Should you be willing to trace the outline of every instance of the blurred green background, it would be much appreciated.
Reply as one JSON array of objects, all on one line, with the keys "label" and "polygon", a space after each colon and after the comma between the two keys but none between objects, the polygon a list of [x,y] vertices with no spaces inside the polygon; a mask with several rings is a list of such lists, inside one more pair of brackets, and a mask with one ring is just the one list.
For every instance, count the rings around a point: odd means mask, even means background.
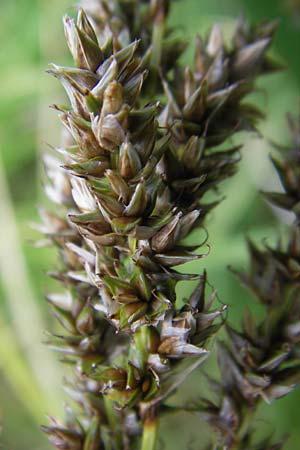
[{"label": "blurred green background", "polygon": [[[48,62],[67,63],[68,57],[60,18],[72,4],[72,0],[0,0],[0,193],[0,418],[2,430],[0,445],[4,450],[47,450],[49,446],[38,425],[46,420],[47,413],[62,415],[64,395],[59,383],[64,374],[54,355],[41,343],[45,338],[45,331],[53,326],[43,294],[52,288],[45,272],[55,265],[55,255],[51,250],[34,248],[32,244],[39,235],[29,227],[30,222],[38,221],[37,206],[43,202],[40,154],[47,149],[46,142],[57,145],[60,137],[60,126],[54,112],[49,109],[48,105],[59,101],[62,95],[61,87],[45,73]],[[208,226],[212,248],[210,256],[191,268],[199,271],[206,267],[209,271],[209,278],[224,303],[230,305],[229,317],[235,323],[245,305],[250,305],[259,316],[260,311],[253,299],[227,270],[227,266],[247,267],[245,235],[249,235],[259,241],[266,238],[271,243],[278,230],[278,217],[284,223],[289,218],[271,210],[260,198],[258,192],[262,188],[278,187],[278,181],[268,160],[269,145],[256,135],[248,136],[240,135],[239,140],[245,140],[244,159],[236,177],[222,186],[222,192],[227,198],[210,217]],[[182,26],[191,42],[195,33],[206,33],[213,22],[218,21],[223,24],[225,36],[230,36],[235,20],[242,10],[253,22],[266,18],[281,18],[281,23],[272,52],[286,64],[287,71],[259,80],[257,93],[251,99],[265,110],[267,117],[260,129],[266,137],[284,143],[287,135],[284,119],[286,111],[299,112],[300,52],[300,16],[297,12],[297,1],[271,0],[182,0],[174,5],[171,20],[173,24]],[[300,395],[299,390],[271,406],[262,406],[254,425],[261,432],[279,436],[290,433],[285,448],[291,450],[300,448],[300,424],[299,413]],[[199,425],[199,420],[187,415],[184,422],[175,415],[169,423],[161,423],[163,435],[172,429],[172,437],[165,449],[200,449],[207,438],[207,431]],[[194,375],[186,386],[185,395],[192,399],[196,390],[201,392],[200,380]],[[186,296],[190,287],[185,284],[179,288],[180,295]],[[192,54],[191,49],[183,59],[188,60]]]}]

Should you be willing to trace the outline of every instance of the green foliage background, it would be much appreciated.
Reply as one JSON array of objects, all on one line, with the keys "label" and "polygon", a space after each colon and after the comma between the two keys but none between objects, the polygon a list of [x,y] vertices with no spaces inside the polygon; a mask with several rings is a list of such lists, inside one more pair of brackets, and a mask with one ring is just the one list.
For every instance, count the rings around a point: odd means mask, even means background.
[{"label": "green foliage background", "polygon": [[[62,407],[65,397],[60,385],[62,373],[55,356],[41,344],[45,330],[54,328],[43,294],[52,287],[44,273],[55,264],[55,255],[50,249],[36,249],[31,245],[38,235],[29,226],[29,222],[38,221],[36,206],[43,203],[40,153],[46,150],[46,142],[59,145],[60,127],[54,113],[46,105],[61,101],[62,95],[61,87],[44,72],[49,61],[67,65],[68,58],[60,17],[68,10],[72,13],[71,0],[0,0],[0,193],[0,412],[3,429],[0,441],[4,450],[46,450],[50,447],[39,429],[39,423],[45,422],[47,413],[62,415]],[[228,264],[239,268],[247,266],[245,235],[249,235],[258,241],[265,239],[271,243],[280,227],[278,219],[284,222],[289,219],[277,211],[272,211],[259,196],[259,188],[278,187],[278,181],[268,160],[269,144],[254,134],[246,140],[243,162],[236,177],[223,185],[221,194],[227,198],[210,217],[208,225],[212,250],[210,256],[196,265],[191,265],[191,271],[208,268],[210,281],[218,291],[221,300],[229,306],[229,318],[236,323],[245,304],[255,310],[258,317],[262,312],[249,294],[227,270]],[[260,130],[268,138],[283,143],[287,137],[284,116],[287,111],[297,112],[299,107],[300,55],[300,27],[295,10],[289,10],[284,0],[182,0],[174,5],[171,21],[192,42],[195,33],[206,33],[213,22],[218,21],[224,25],[225,36],[229,36],[236,18],[242,10],[252,20],[280,17],[281,23],[272,52],[288,66],[285,72],[261,79],[257,92],[252,100],[266,111],[267,117]],[[254,425],[259,434],[268,433],[278,436],[290,433],[285,449],[292,450],[299,448],[300,436],[299,402],[300,393],[298,388],[293,394],[271,406],[262,406]],[[187,415],[180,418],[175,415],[169,423],[161,422],[162,435],[170,437],[165,449],[200,449],[207,438],[208,431],[197,418]],[[182,395],[192,400],[201,390],[201,382],[195,374],[188,383]],[[190,287],[183,283],[178,291],[182,297],[186,296]],[[191,48],[183,59],[192,59]],[[214,370],[212,362],[207,370]]]}]

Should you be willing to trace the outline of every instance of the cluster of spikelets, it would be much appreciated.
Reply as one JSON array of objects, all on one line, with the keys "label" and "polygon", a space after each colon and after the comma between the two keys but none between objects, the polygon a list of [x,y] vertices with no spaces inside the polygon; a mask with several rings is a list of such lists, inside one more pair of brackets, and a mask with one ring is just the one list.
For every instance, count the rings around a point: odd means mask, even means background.
[{"label": "cluster of spikelets", "polygon": [[[155,449],[157,416],[163,413],[164,402],[208,355],[208,341],[222,326],[224,307],[216,303],[214,294],[206,299],[206,274],[189,274],[176,270],[177,266],[203,257],[207,250],[199,254],[196,250],[205,243],[187,244],[186,239],[193,230],[203,228],[206,215],[220,200],[206,201],[205,194],[214,192],[221,181],[233,175],[239,156],[239,148],[217,147],[239,130],[253,130],[262,113],[244,101],[245,96],[253,91],[256,76],[276,70],[278,66],[265,55],[276,27],[276,23],[266,23],[252,29],[240,19],[230,46],[225,45],[219,25],[214,26],[207,39],[196,38],[194,68],[182,68],[177,60],[187,45],[176,37],[166,23],[170,3],[165,0],[146,2],[135,0],[87,1],[88,17],[83,10],[79,10],[77,22],[67,16],[64,20],[65,34],[76,68],[52,66],[50,72],[62,82],[70,101],[70,107],[55,106],[68,133],[58,151],[63,155],[63,162],[49,156],[45,159],[49,182],[45,192],[57,205],[56,212],[42,211],[42,230],[60,253],[60,267],[51,275],[62,283],[65,292],[47,295],[55,315],[68,334],[51,336],[49,345],[63,353],[63,361],[74,367],[74,378],[65,388],[82,410],[74,412],[68,408],[65,426],[52,419],[52,425],[43,428],[57,449],[87,450],[140,448],[141,436],[143,450]],[[280,336],[275,335],[269,326],[257,328],[248,315],[243,336],[230,329],[231,349],[222,348],[220,362],[224,383],[218,390],[224,397],[221,407],[204,408],[203,415],[218,428],[228,448],[234,448],[244,412],[255,405],[259,397],[271,399],[288,391],[279,380],[292,378],[292,368],[280,370],[282,362],[292,357],[293,351]],[[198,284],[188,300],[180,302],[176,294],[176,285],[180,280],[197,280]],[[279,262],[281,252],[268,250],[266,254],[253,249],[253,261],[264,265],[264,257]],[[255,265],[249,283],[262,291]],[[290,334],[296,333],[287,325]]]},{"label": "cluster of spikelets", "polygon": [[249,273],[237,273],[240,279],[255,295],[265,309],[265,318],[259,321],[253,317],[249,310],[245,311],[241,332],[227,325],[228,343],[220,345],[218,357],[222,383],[210,379],[215,392],[218,392],[219,402],[213,403],[209,401],[203,402],[200,416],[215,428],[222,442],[226,447],[241,450],[251,448],[269,450],[283,449],[284,441],[272,445],[269,438],[258,446],[252,446],[254,430],[252,416],[261,400],[269,403],[293,390],[299,384],[300,376],[300,292],[299,288],[300,262],[299,193],[300,179],[300,124],[289,115],[289,123],[293,139],[292,147],[276,147],[277,151],[272,157],[272,161],[281,181],[283,189],[283,193],[265,193],[266,198],[273,204],[294,214],[296,221],[289,227],[286,239],[281,239],[274,248],[267,245],[263,248],[259,248],[249,241],[250,267]]}]

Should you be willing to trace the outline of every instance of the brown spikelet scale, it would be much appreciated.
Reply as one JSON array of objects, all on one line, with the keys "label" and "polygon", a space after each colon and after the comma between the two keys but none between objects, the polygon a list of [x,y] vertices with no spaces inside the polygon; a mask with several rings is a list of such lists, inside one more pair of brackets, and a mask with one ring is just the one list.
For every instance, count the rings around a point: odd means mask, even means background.
[{"label": "brown spikelet scale", "polygon": [[[181,272],[176,266],[203,258],[210,250],[202,244],[187,245],[185,239],[194,230],[203,226],[205,215],[218,201],[208,204],[202,198],[225,179],[232,175],[240,158],[239,147],[220,150],[216,147],[237,131],[253,128],[262,113],[244,102],[244,97],[253,90],[255,77],[274,69],[266,55],[274,29],[269,23],[251,29],[241,20],[231,46],[224,43],[220,27],[216,25],[206,40],[197,37],[194,67],[183,69],[177,61],[186,44],[174,38],[166,23],[170,5],[167,0],[140,1],[136,0],[86,1],[88,15],[80,8],[77,20],[64,17],[66,39],[76,68],[53,66],[48,71],[62,83],[70,102],[69,107],[55,106],[68,135],[58,150],[62,160],[49,156],[45,162],[49,182],[45,191],[57,207],[54,213],[42,211],[43,224],[40,228],[58,249],[60,259],[57,271],[50,274],[63,285],[64,292],[48,294],[47,298],[54,315],[65,330],[64,334],[49,336],[49,345],[61,353],[63,361],[74,367],[74,379],[66,382],[66,390],[82,411],[77,415],[68,410],[65,426],[54,421],[44,429],[53,445],[58,449],[107,450],[135,449],[154,450],[157,418],[165,402],[180,385],[207,358],[209,341],[222,325],[226,308],[219,303],[215,295],[206,296],[207,279],[205,270],[202,275]],[[180,280],[199,280],[190,298],[179,305],[176,287]]]}]

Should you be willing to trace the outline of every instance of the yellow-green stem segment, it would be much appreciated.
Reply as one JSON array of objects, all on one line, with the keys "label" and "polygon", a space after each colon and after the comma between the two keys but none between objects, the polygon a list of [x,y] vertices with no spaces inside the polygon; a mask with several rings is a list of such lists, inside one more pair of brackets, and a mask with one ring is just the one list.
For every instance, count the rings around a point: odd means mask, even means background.
[{"label": "yellow-green stem segment", "polygon": [[151,72],[150,70],[149,78],[152,83],[153,94],[155,92],[161,64],[162,50],[162,43],[165,31],[165,16],[161,10],[158,15],[154,19],[153,29],[152,36],[152,52],[150,64]]},{"label": "yellow-green stem segment", "polygon": [[122,450],[122,436],[120,431],[120,427],[118,423],[118,419],[116,410],[115,409],[112,401],[105,396],[104,397],[104,402],[107,416],[110,426],[113,431],[115,439],[116,450]]},{"label": "yellow-green stem segment", "polygon": [[161,61],[162,51],[162,42],[164,34],[164,31],[165,25],[163,20],[156,20],[153,27],[152,42],[153,48],[152,52],[151,65],[153,69],[157,72],[159,69]]},{"label": "yellow-green stem segment", "polygon": [[150,411],[149,409],[145,415],[143,426],[143,428],[142,445],[141,450],[155,450],[156,446],[157,439],[158,421],[157,415],[155,411],[152,409]]}]

